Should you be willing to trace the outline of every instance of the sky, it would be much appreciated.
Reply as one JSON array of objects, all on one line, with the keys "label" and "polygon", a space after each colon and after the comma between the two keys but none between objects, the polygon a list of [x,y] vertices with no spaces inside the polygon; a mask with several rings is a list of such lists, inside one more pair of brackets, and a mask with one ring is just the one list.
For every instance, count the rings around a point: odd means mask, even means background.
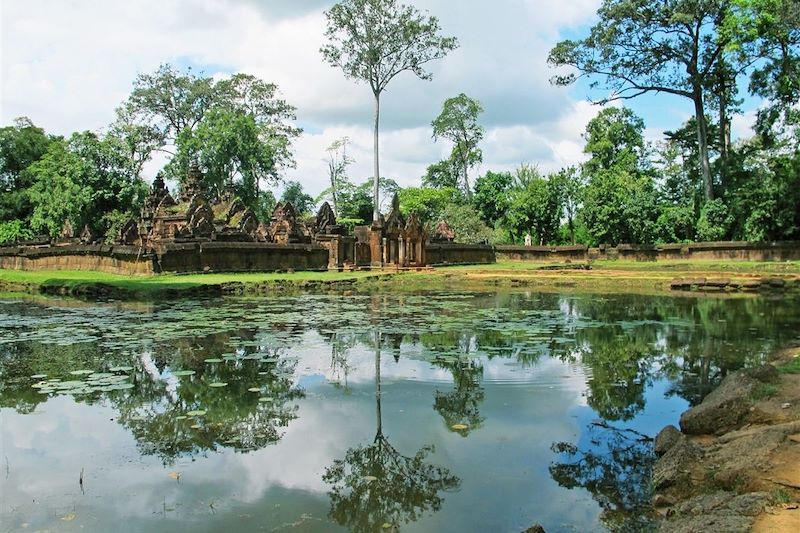
[{"label": "sky", "polygon": [[[318,49],[324,44],[325,12],[334,0],[58,0],[0,0],[0,91],[0,125],[9,125],[15,117],[26,116],[49,132],[63,135],[82,130],[103,131],[114,118],[114,111],[129,94],[136,74],[153,72],[164,62],[220,78],[241,71],[277,84],[283,97],[297,108],[297,124],[305,131],[293,144],[296,166],[283,172],[284,179],[298,180],[314,196],[327,185],[326,147],[344,135],[350,138],[349,154],[355,161],[348,173],[358,183],[372,175],[372,93],[366,84],[346,79],[341,71],[324,62]],[[600,110],[586,100],[586,86],[554,87],[548,81],[556,72],[545,63],[549,50],[561,39],[583,35],[594,22],[599,0],[572,0],[555,4],[550,0],[404,0],[439,18],[444,34],[458,37],[461,46],[442,60],[429,64],[434,80],[425,82],[406,72],[393,80],[382,97],[381,144],[381,174],[405,186],[418,186],[427,166],[448,156],[451,146],[445,141],[434,142],[430,123],[438,114],[445,99],[463,93],[479,100],[485,110],[479,119],[487,131],[481,144],[485,161],[471,172],[471,179],[490,170],[512,170],[525,162],[547,172],[584,161],[582,134],[588,121]],[[671,97],[637,100],[628,105],[645,119],[648,139],[658,139],[664,130],[679,127],[692,113],[690,101]],[[753,119],[752,110],[734,120],[734,134],[745,135]],[[150,180],[166,160],[158,156],[145,169],[143,178]]]}]

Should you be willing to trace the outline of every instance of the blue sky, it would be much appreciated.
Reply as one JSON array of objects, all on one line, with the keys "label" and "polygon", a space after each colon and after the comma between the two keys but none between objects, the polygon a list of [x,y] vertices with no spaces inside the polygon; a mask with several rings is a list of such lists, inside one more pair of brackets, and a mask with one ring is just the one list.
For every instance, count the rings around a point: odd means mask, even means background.
[{"label": "blue sky", "polygon": [[[65,134],[86,129],[101,131],[114,119],[114,109],[127,97],[137,73],[153,72],[161,62],[190,67],[217,76],[243,71],[277,84],[286,100],[297,107],[298,124],[306,130],[294,146],[297,168],[285,169],[284,177],[299,180],[314,195],[326,185],[325,148],[342,136],[351,137],[351,155],[357,160],[349,172],[356,182],[371,176],[371,94],[367,86],[345,79],[341,72],[324,63],[318,49],[324,42],[324,11],[333,0],[153,0],[92,2],[87,0],[54,3],[46,0],[25,0],[0,3],[2,83],[0,120],[4,125],[23,114],[53,133]],[[546,172],[583,160],[581,132],[599,109],[586,102],[586,85],[554,87],[548,82],[554,71],[545,64],[548,51],[559,39],[583,35],[592,23],[600,0],[574,0],[556,5],[547,0],[466,0],[456,3],[445,0],[410,0],[412,4],[438,17],[445,33],[459,37],[461,48],[431,66],[433,81],[421,81],[406,73],[393,80],[382,99],[381,173],[405,186],[417,184],[426,167],[449,154],[450,146],[432,140],[430,122],[438,114],[444,99],[463,92],[482,101],[485,111],[481,119],[487,130],[483,144],[484,162],[471,178],[488,170],[512,170],[522,163],[538,164]],[[674,96],[642,97],[628,104],[646,120],[648,138],[657,140],[665,129],[677,128],[692,112],[690,103]],[[748,102],[748,114],[734,121],[734,134],[747,134],[754,102]],[[165,161],[158,157],[146,167],[144,178],[151,179]]]}]

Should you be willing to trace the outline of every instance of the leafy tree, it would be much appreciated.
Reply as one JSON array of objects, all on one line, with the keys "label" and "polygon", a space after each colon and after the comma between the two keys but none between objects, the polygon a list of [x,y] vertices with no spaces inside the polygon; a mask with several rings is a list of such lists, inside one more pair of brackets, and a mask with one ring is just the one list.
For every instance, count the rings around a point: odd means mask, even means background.
[{"label": "leafy tree", "polygon": [[328,164],[330,183],[331,181],[330,193],[333,204],[333,210],[335,215],[339,216],[338,192],[343,182],[347,181],[347,167],[355,161],[347,154],[346,149],[350,139],[346,136],[333,142],[326,150],[328,153]]},{"label": "leafy tree", "polygon": [[451,159],[458,162],[462,178],[462,185],[469,201],[472,193],[468,177],[468,172],[471,167],[482,161],[482,153],[478,146],[484,135],[484,128],[478,124],[478,115],[484,110],[479,102],[462,93],[455,97],[445,100],[441,113],[432,123],[434,139],[445,138],[454,143]]},{"label": "leafy tree", "polygon": [[181,182],[186,176],[190,163],[197,162],[204,170],[207,189],[216,195],[231,186],[249,207],[257,207],[261,182],[277,183],[280,170],[294,165],[290,143],[301,131],[291,123],[295,119],[294,108],[279,97],[277,86],[250,75],[240,73],[221,80],[196,75],[190,70],[181,72],[169,65],[162,65],[155,73],[139,75],[129,97],[117,111],[117,119],[109,131],[125,148],[136,174],[154,151],[161,150],[173,156],[166,168],[166,174]]},{"label": "leafy tree", "polygon": [[35,231],[44,231],[52,236],[58,235],[65,221],[70,220],[74,227],[79,228],[88,223],[96,235],[107,235],[112,225],[106,215],[116,211],[130,215],[137,212],[147,192],[146,184],[134,175],[130,161],[115,138],[109,137],[102,139],[90,132],[74,133],[67,142],[52,142],[43,158],[28,168],[35,182],[29,191],[33,209],[31,225]]},{"label": "leafy tree", "polygon": [[327,62],[342,69],[346,77],[368,83],[373,94],[375,106],[374,119],[374,151],[373,220],[377,221],[380,213],[379,184],[380,177],[379,154],[380,97],[390,81],[400,73],[410,71],[422,80],[431,80],[432,74],[424,68],[427,63],[443,57],[458,46],[455,37],[441,37],[438,19],[421,13],[413,7],[400,4],[395,0],[341,0],[325,13],[327,21],[326,36],[329,41],[320,51]]},{"label": "leafy tree", "polygon": [[445,206],[457,200],[459,195],[458,191],[450,188],[446,189],[420,188],[410,187],[399,190],[400,209],[403,214],[413,214],[419,217],[422,222],[434,222],[440,219]]},{"label": "leafy tree", "polygon": [[284,203],[289,202],[293,205],[298,215],[311,215],[315,205],[313,197],[304,192],[302,185],[297,181],[288,181],[285,185],[284,190],[281,196],[280,201]]},{"label": "leafy tree", "polygon": [[717,241],[722,240],[728,235],[730,227],[733,221],[728,208],[722,199],[717,198],[705,204],[702,208],[700,218],[697,224],[697,235],[700,240],[705,241]]},{"label": "leafy tree", "polygon": [[563,216],[565,216],[571,244],[575,244],[576,240],[575,221],[582,197],[584,185],[582,175],[577,167],[568,167],[550,176],[550,179],[557,190],[563,206]]},{"label": "leafy tree", "polygon": [[524,166],[517,170],[517,186],[511,191],[509,205],[504,221],[511,234],[518,240],[526,233],[530,232],[540,244],[553,241],[556,237],[560,223],[560,218],[563,208],[561,194],[556,182],[546,179],[534,167]]},{"label": "leafy tree", "polygon": [[26,170],[31,164],[39,160],[46,152],[53,138],[47,135],[42,128],[37,127],[26,117],[21,117],[14,120],[14,125],[0,128],[0,193],[0,221],[11,220],[25,220],[32,214],[27,189],[32,185],[32,178]]},{"label": "leafy tree", "polygon": [[485,175],[478,178],[475,184],[475,191],[471,201],[479,212],[483,220],[489,225],[493,225],[504,217],[509,205],[509,193],[514,182],[514,178],[512,174],[508,172],[504,172],[496,173],[489,170]]},{"label": "leafy tree", "polygon": [[568,85],[585,76],[595,78],[590,87],[597,87],[603,81],[603,87],[612,92],[600,101],[632,99],[647,93],[666,93],[689,99],[694,106],[699,152],[699,161],[706,200],[715,198],[708,147],[705,92],[712,85],[725,58],[725,50],[730,44],[730,39],[718,32],[721,18],[725,13],[730,0],[604,0],[598,12],[600,19],[584,40],[564,40],[551,50],[548,60],[550,64],[559,67],[568,66],[578,71],[554,77],[552,81],[559,85]]},{"label": "leafy tree", "polygon": [[421,181],[424,187],[437,188],[451,188],[456,189],[459,185],[459,171],[457,162],[452,158],[448,158],[428,166],[426,172]]},{"label": "leafy tree", "polygon": [[16,219],[7,221],[0,222],[0,246],[14,243],[19,240],[23,240],[33,238],[33,233],[24,225],[23,221]]},{"label": "leafy tree", "polygon": [[640,160],[644,151],[644,121],[627,108],[610,107],[603,109],[588,123],[585,136],[586,142],[583,153],[590,154],[590,158],[584,165],[584,169],[590,176],[602,170],[608,170],[616,167],[631,171],[637,170],[640,166]]},{"label": "leafy tree", "polygon": [[468,204],[451,204],[444,207],[440,218],[446,220],[455,233],[455,242],[470,244],[487,243],[493,243],[498,240],[495,231],[484,223],[480,216],[479,212],[472,206]]},{"label": "leafy tree", "polygon": [[790,129],[800,127],[800,113],[796,105],[800,99],[800,86],[797,82],[800,77],[800,5],[794,0],[734,0],[725,20],[724,29],[731,37],[731,47],[739,53],[740,61],[759,59],[751,74],[749,91],[763,98],[766,102],[758,111],[756,130],[768,146],[777,142]]},{"label": "leafy tree", "polygon": [[658,215],[657,195],[652,178],[646,174],[631,173],[617,166],[609,170],[602,170],[591,177],[583,194],[583,206],[580,216],[591,237],[591,244],[650,243],[655,240],[655,225]]}]

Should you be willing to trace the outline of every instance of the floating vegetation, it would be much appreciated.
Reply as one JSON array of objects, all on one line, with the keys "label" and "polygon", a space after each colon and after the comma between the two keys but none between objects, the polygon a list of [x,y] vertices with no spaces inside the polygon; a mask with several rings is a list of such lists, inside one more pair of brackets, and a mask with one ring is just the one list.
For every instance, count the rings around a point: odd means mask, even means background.
[{"label": "floating vegetation", "polygon": [[217,388],[226,387],[228,384],[224,382],[214,382],[207,385],[210,387]]},{"label": "floating vegetation", "polygon": [[207,358],[209,359],[205,359],[205,363],[222,363],[223,361],[222,359],[218,358]]},{"label": "floating vegetation", "polygon": [[194,417],[204,416],[207,412],[208,411],[202,410],[194,410],[192,411],[186,412],[187,416]]},{"label": "floating vegetation", "polygon": [[197,373],[193,370],[177,370],[179,371],[174,371],[173,370],[172,375],[178,377],[183,377],[195,375]]}]

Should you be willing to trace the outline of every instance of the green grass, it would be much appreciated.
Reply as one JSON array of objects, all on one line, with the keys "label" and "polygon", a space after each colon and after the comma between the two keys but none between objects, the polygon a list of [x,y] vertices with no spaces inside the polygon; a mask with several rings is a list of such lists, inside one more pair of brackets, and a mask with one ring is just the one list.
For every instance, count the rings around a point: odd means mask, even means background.
[{"label": "green grass", "polygon": [[752,391],[751,396],[754,400],[758,400],[767,399],[771,398],[778,394],[778,387],[774,385],[770,384],[763,383],[759,383]]},{"label": "green grass", "polygon": [[800,356],[798,356],[778,368],[779,372],[789,374],[800,374]]},{"label": "green grass", "polygon": [[91,284],[104,284],[135,292],[148,293],[171,289],[188,289],[202,286],[235,282],[248,283],[260,283],[285,281],[297,283],[308,281],[335,281],[360,279],[380,274],[373,272],[305,272],[283,273],[219,273],[178,275],[130,276],[98,272],[76,271],[26,271],[0,270],[0,281],[12,284],[47,285],[57,285],[69,287]]}]

